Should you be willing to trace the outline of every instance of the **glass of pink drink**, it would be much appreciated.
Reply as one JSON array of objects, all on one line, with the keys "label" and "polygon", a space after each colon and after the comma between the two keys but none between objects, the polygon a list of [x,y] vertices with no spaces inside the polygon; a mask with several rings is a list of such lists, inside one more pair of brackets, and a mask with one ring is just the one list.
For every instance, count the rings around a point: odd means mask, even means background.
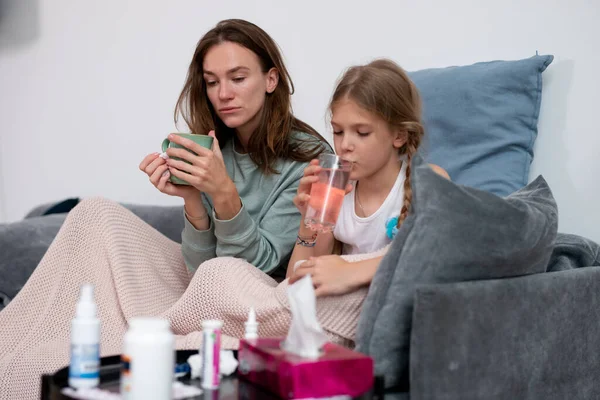
[{"label": "glass of pink drink", "polygon": [[345,194],[346,185],[348,184],[352,163],[341,159],[337,155],[323,153],[319,157],[319,164],[322,169],[318,174],[319,180],[311,185],[310,199],[304,221],[307,227],[314,231],[327,232],[334,229],[340,212]]}]

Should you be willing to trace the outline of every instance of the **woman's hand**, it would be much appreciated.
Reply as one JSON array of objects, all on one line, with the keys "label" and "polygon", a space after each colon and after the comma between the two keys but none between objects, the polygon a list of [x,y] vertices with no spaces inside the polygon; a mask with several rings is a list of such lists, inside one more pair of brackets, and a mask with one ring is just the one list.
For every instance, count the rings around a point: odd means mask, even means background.
[{"label": "woman's hand", "polygon": [[[219,198],[226,198],[236,192],[235,185],[228,175],[218,141],[213,130],[208,134],[214,138],[212,150],[207,149],[192,141],[177,135],[169,135],[168,139],[173,142],[185,147],[186,149],[171,148],[167,149],[167,154],[170,158],[166,162],[170,174],[186,181],[198,191],[208,194],[217,203]],[[190,164],[183,161],[173,159],[172,157],[176,157],[189,162]],[[195,155],[186,150],[187,148],[198,155]]]},{"label": "woman's hand", "polygon": [[169,181],[170,174],[166,160],[160,157],[159,153],[153,153],[146,156],[139,165],[139,169],[148,175],[150,182],[160,191],[168,195],[180,197],[184,199],[195,197],[200,197],[197,189],[193,187],[184,185],[175,185]]},{"label": "woman's hand", "polygon": [[364,284],[368,278],[366,271],[362,268],[360,263],[351,263],[346,261],[339,256],[335,255],[326,255],[328,256],[313,257],[301,264],[295,271],[290,278],[289,282],[291,285],[308,274],[311,274],[316,296],[341,295],[354,291]]},{"label": "woman's hand", "polygon": [[[300,212],[302,216],[304,216],[310,200],[310,193],[313,183],[319,182],[319,173],[322,169],[317,159],[313,159],[305,169],[304,174],[299,183],[296,196],[294,197],[293,202]],[[345,189],[346,194],[352,190],[352,185],[349,183]]]}]

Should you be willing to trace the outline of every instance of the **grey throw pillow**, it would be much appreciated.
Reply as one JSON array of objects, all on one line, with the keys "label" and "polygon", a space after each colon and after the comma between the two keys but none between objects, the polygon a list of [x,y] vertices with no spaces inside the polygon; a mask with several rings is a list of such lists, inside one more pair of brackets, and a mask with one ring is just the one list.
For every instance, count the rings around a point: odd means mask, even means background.
[{"label": "grey throw pillow", "polygon": [[363,307],[357,329],[357,349],[373,357],[377,374],[384,374],[387,389],[409,391],[409,349],[414,292],[420,285],[510,277],[545,272],[557,232],[557,206],[546,182],[541,176],[522,189],[504,198],[479,190],[455,184],[436,174],[423,161],[421,157],[414,157],[411,177],[413,188],[411,213],[400,228],[386,255],[383,259],[373,280]]}]

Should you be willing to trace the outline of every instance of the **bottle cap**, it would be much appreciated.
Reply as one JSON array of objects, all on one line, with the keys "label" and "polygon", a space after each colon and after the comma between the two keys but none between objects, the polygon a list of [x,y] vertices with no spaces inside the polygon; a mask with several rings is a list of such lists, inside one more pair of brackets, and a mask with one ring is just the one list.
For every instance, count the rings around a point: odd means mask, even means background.
[{"label": "bottle cap", "polygon": [[205,329],[221,329],[223,324],[223,322],[219,320],[204,320],[206,321],[202,321],[202,328]]},{"label": "bottle cap", "polygon": [[256,320],[256,313],[253,307],[251,307],[248,315],[248,319],[245,323],[245,339],[257,339],[258,337],[258,324]]},{"label": "bottle cap", "polygon": [[80,295],[79,300],[76,307],[76,317],[83,318],[95,318],[97,310],[96,305],[94,301],[94,287],[90,284],[83,284],[80,290]]},{"label": "bottle cap", "polygon": [[161,318],[151,317],[134,317],[129,322],[130,327],[135,330],[142,330],[150,332],[162,331],[166,331],[170,329],[170,324],[169,320]]}]

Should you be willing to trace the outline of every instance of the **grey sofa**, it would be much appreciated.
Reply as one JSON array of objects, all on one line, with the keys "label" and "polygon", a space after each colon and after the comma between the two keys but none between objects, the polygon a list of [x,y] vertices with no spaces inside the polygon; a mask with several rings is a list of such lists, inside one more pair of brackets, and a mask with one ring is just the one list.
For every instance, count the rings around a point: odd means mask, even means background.
[{"label": "grey sofa", "polygon": [[[600,397],[600,385],[595,384],[600,365],[600,337],[596,334],[600,313],[600,268],[600,247],[594,242],[574,235],[558,234],[546,273],[512,278],[431,285],[419,288],[415,294],[410,349],[410,392],[397,393],[392,389],[385,397],[392,399],[590,399]],[[0,250],[0,290],[8,297],[14,296],[27,280],[65,219],[66,214],[41,215],[49,206],[45,205],[32,210],[23,221],[12,224],[0,225],[0,236],[5,244]],[[183,223],[181,207],[124,205],[134,213],[173,240],[179,242]],[[5,247],[8,237],[14,248]]]},{"label": "grey sofa", "polygon": [[[63,212],[44,215],[56,206],[56,202],[40,205],[29,212],[23,220],[8,224],[0,224],[0,311],[19,292],[40,261],[62,225],[67,214]],[[169,238],[179,243],[181,242],[181,233],[183,229],[183,212],[181,206],[152,206],[129,204],[122,204],[139,217]]]},{"label": "grey sofa", "polygon": [[546,273],[513,278],[434,285],[418,289],[415,296],[410,348],[410,399],[600,399],[600,384],[596,383],[600,366],[598,324],[600,320],[600,268],[600,248],[596,243],[574,235],[558,234],[553,254]]}]

